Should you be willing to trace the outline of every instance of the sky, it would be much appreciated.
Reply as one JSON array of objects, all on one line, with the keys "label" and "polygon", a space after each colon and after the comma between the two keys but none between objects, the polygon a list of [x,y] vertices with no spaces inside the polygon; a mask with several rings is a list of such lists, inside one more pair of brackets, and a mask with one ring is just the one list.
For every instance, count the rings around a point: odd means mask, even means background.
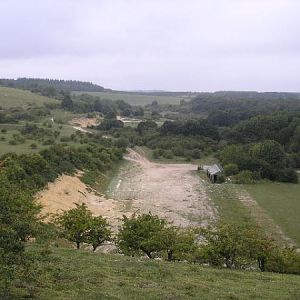
[{"label": "sky", "polygon": [[0,78],[32,77],[81,80],[94,82],[108,88],[121,90],[215,91],[224,90],[291,91],[300,91],[300,0],[97,0],[0,0]]}]

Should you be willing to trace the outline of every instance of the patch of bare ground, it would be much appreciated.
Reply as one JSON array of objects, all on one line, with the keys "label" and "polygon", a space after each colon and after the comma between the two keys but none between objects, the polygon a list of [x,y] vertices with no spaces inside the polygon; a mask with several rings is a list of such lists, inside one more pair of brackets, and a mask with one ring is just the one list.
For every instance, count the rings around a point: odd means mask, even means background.
[{"label": "patch of bare ground", "polygon": [[272,237],[278,241],[284,241],[288,243],[289,244],[294,245],[294,243],[291,239],[286,236],[282,230],[273,220],[263,209],[247,191],[240,189],[238,193],[238,197],[245,207],[248,208],[249,212],[250,213],[252,218],[257,222],[257,224],[263,228],[267,228],[268,232],[272,235]]},{"label": "patch of bare ground", "polygon": [[206,226],[217,218],[217,212],[205,191],[205,187],[202,180],[197,175],[197,166],[190,164],[164,164],[152,163],[143,156],[130,148],[128,153],[125,157],[127,163],[120,169],[119,173],[110,186],[107,192],[107,196],[101,195],[80,180],[80,172],[75,176],[62,175],[54,182],[48,184],[47,188],[37,194],[35,199],[43,205],[42,214],[45,215],[56,213],[75,207],[75,203],[85,203],[94,215],[101,215],[107,218],[114,232],[120,224],[123,215],[130,215],[135,212],[142,213],[146,213],[150,212],[168,220],[178,226],[190,226],[197,225]]},{"label": "patch of bare ground", "polygon": [[147,158],[130,148],[125,158],[129,162],[125,167],[121,169],[118,176],[113,184],[110,188],[109,197],[126,204],[123,207],[126,213],[131,212],[146,213],[150,212],[170,221],[175,225],[183,227],[197,225],[206,226],[217,217],[217,212],[205,191],[205,187],[197,174],[197,165],[189,164],[162,164],[150,162]]},{"label": "patch of bare ground", "polygon": [[100,123],[100,119],[99,117],[91,118],[82,117],[78,118],[73,118],[70,122],[70,124],[77,127],[86,128],[89,126],[98,125]]},{"label": "patch of bare ground", "polygon": [[102,195],[100,195],[95,191],[82,182],[79,177],[80,173],[75,176],[63,175],[56,179],[54,183],[49,183],[47,187],[36,195],[36,200],[43,206],[42,215],[48,216],[47,215],[61,212],[64,210],[68,210],[75,207],[75,203],[82,204],[84,202],[94,215],[101,215],[107,218],[114,229],[119,225],[122,214],[119,202],[112,199],[108,199]]}]

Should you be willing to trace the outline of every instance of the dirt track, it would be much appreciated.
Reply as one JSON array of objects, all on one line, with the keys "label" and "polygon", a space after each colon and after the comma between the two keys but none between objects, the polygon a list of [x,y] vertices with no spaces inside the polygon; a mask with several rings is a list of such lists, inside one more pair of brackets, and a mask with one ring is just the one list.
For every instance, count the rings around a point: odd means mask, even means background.
[{"label": "dirt track", "polygon": [[54,183],[50,183],[46,189],[37,195],[38,201],[44,206],[43,213],[53,213],[75,207],[74,203],[86,203],[89,209],[96,215],[101,215],[106,217],[115,229],[120,223],[121,219],[124,214],[129,215],[134,212],[145,213],[151,212],[171,221],[176,225],[182,226],[197,225],[207,225],[209,221],[214,220],[216,213],[211,201],[205,192],[205,187],[196,172],[198,166],[190,164],[163,164],[153,163],[149,161],[143,156],[130,149],[125,158],[128,162],[121,168],[119,173],[111,183],[106,196],[98,194],[79,180],[78,176],[70,176],[64,175],[58,178]]},{"label": "dirt track", "polygon": [[197,166],[190,164],[160,164],[151,162],[138,153],[130,149],[125,158],[129,162],[127,166],[121,169],[120,173],[111,185],[109,195],[112,198],[123,202],[127,211],[143,213],[151,212],[172,221],[175,225],[186,226],[200,224],[205,226],[210,221],[214,219],[217,211],[213,208],[212,203],[205,192],[205,188],[201,180],[197,174]]}]

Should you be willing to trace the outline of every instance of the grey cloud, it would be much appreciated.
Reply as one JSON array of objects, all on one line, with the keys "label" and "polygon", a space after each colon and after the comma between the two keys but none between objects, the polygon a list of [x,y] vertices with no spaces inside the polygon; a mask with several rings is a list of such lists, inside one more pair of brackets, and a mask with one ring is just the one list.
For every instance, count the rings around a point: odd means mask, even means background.
[{"label": "grey cloud", "polygon": [[172,0],[139,0],[84,1],[54,0],[34,1],[0,0],[0,34],[1,38],[0,53],[0,77],[31,76],[89,80],[117,89],[154,89],[187,90],[251,89],[264,90],[299,90],[300,80],[297,75],[300,64],[300,41],[298,34],[300,27],[300,2],[292,0]]}]

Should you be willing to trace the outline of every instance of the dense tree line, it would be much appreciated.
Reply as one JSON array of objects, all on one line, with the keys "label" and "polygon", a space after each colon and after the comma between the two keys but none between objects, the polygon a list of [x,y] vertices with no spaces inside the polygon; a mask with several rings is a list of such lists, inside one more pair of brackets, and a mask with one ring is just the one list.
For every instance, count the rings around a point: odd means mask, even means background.
[{"label": "dense tree line", "polygon": [[286,112],[291,113],[300,112],[300,93],[269,93],[247,92],[229,92],[204,93],[200,93],[189,101],[181,101],[179,105],[170,105],[166,106],[158,105],[154,106],[152,105],[146,106],[149,110],[160,113],[166,110],[170,112],[176,112],[176,114],[169,114],[170,117],[175,118],[189,118],[193,115],[193,118],[199,117],[206,118],[211,124],[222,127],[226,127],[236,124],[240,121],[245,120],[258,115],[269,114],[276,112]]},{"label": "dense tree line", "polygon": [[215,126],[211,125],[206,121],[208,120],[187,120],[185,121],[165,121],[163,125],[161,126],[160,130],[161,134],[166,135],[172,134],[175,135],[181,135],[188,136],[195,135],[207,137],[217,140],[219,139],[219,136],[217,128]]},{"label": "dense tree line", "polygon": [[226,138],[232,142],[246,144],[246,143],[257,142],[265,140],[274,140],[278,142],[285,148],[287,152],[300,152],[300,114],[275,113],[270,115],[260,115],[252,118],[248,120],[243,121],[232,127],[226,134]]},{"label": "dense tree line", "polygon": [[28,90],[37,91],[48,96],[55,96],[56,90],[61,91],[59,90],[71,91],[94,92],[101,92],[105,90],[102,86],[97,85],[90,82],[85,82],[73,80],[63,80],[51,79],[29,78],[20,78],[16,79],[0,79],[0,85],[9,87],[20,88]]},{"label": "dense tree line", "polygon": [[[246,183],[264,178],[276,181],[298,183],[298,177],[289,160],[288,157],[283,148],[278,142],[271,140],[266,140],[262,142],[244,145],[237,145],[235,144],[227,146],[217,155],[223,165],[226,173],[226,175],[235,175],[239,172],[243,172],[237,177],[240,181],[246,181]],[[241,175],[245,178],[242,180]]]}]

